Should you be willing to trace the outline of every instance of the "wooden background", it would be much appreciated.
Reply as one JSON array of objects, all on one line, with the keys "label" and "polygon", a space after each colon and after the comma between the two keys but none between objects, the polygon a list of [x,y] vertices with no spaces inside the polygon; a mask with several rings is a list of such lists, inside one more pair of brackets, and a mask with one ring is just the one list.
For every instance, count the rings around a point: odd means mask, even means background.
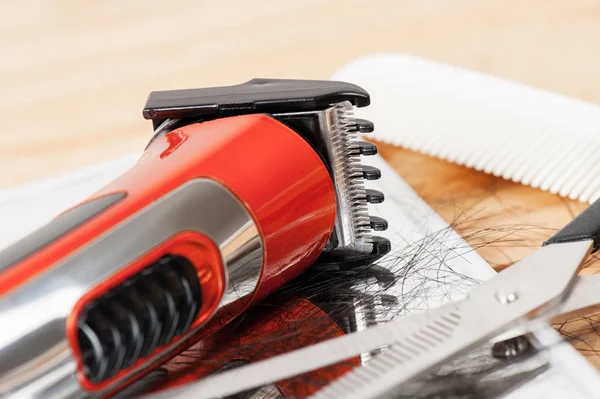
[{"label": "wooden background", "polygon": [[[235,0],[205,1],[127,1],[25,0],[4,3],[0,23],[0,121],[0,189],[27,182],[143,149],[151,135],[151,125],[140,116],[148,91],[238,83],[256,77],[327,78],[344,64],[361,55],[385,51],[404,52],[497,75],[600,104],[600,0],[444,0],[386,1],[342,0],[255,1]],[[583,205],[401,149],[381,145],[381,153],[409,183],[465,237],[496,269],[502,269],[535,249],[558,228],[583,209]],[[575,344],[600,366],[595,350],[600,348],[598,336],[591,332],[585,341]],[[583,319],[566,327],[574,332],[591,327],[595,319]],[[592,273],[599,270],[592,264],[585,272]]]}]

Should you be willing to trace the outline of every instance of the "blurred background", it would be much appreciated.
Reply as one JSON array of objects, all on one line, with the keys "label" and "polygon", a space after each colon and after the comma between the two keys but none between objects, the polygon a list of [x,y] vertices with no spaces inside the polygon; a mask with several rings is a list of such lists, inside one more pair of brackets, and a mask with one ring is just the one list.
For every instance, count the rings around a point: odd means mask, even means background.
[{"label": "blurred background", "polygon": [[141,150],[152,135],[151,123],[142,119],[141,111],[149,91],[240,83],[254,77],[327,78],[346,63],[362,55],[380,52],[402,52],[486,72],[600,104],[600,0],[451,0],[385,1],[343,0],[257,1],[234,0],[196,1],[109,0],[101,1],[51,0],[24,0],[3,3],[0,19],[0,86],[2,95],[0,99],[0,188],[5,188]]},{"label": "blurred background", "polygon": [[[25,0],[3,2],[0,17],[0,194],[5,189],[133,153],[141,153],[152,136],[152,124],[142,118],[142,110],[149,91],[235,84],[257,77],[326,79],[352,60],[365,55],[384,52],[406,53],[490,74],[600,104],[600,0],[211,0],[89,0]],[[498,271],[533,251],[559,227],[571,220],[586,205],[389,145],[380,145],[380,152],[393,168]],[[575,344],[600,369],[600,357],[594,349],[600,347],[600,335],[593,331]],[[1,221],[5,238],[14,239],[21,216],[5,206]],[[52,207],[42,198],[43,203],[11,205],[24,207],[30,219],[41,220],[36,212]],[[567,333],[584,331],[589,326],[575,321],[564,329]],[[600,273],[600,261],[588,265],[583,273]],[[44,196],[36,192],[33,199]]]}]

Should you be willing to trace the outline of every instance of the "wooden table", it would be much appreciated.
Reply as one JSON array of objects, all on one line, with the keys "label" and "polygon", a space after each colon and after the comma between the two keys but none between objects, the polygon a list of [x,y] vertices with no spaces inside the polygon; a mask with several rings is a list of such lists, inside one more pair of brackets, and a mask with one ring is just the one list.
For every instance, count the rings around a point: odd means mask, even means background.
[{"label": "wooden table", "polygon": [[[151,136],[151,124],[141,118],[141,110],[148,91],[238,83],[254,77],[328,78],[338,67],[363,54],[386,51],[403,52],[479,70],[590,101],[600,102],[600,1],[588,0],[487,0],[366,1],[360,0],[247,1],[243,0],[161,2],[150,0],[79,2],[71,0],[28,0],[4,3],[0,24],[0,85],[2,92],[0,99],[0,189],[141,150]],[[534,251],[554,231],[583,209],[584,205],[394,147],[381,144],[381,152],[397,171],[498,270]],[[590,332],[584,342],[575,343],[600,368],[600,361],[594,350],[600,348],[598,335]],[[590,319],[569,324],[570,332],[592,328]],[[584,272],[595,273],[599,268],[592,263]]]}]

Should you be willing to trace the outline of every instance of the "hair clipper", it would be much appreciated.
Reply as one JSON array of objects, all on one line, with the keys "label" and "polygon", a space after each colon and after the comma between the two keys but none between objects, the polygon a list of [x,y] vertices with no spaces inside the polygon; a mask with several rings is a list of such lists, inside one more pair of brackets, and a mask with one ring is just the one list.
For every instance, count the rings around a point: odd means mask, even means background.
[{"label": "hair clipper", "polygon": [[358,134],[373,131],[372,123],[352,117],[352,108],[369,105],[369,94],[357,86],[341,82],[257,79],[235,86],[150,93],[143,115],[154,122],[155,134],[140,159],[130,170],[80,204],[58,216],[48,224],[0,253],[0,321],[4,327],[0,337],[0,396],[62,398],[109,396],[139,379],[186,348],[216,330],[314,264],[327,269],[369,264],[390,250],[389,240],[372,236],[370,231],[386,229],[386,220],[368,216],[367,204],[384,201],[382,193],[364,188],[364,180],[378,179],[380,171],[361,164],[360,157],[377,153],[376,145],[358,140]]}]

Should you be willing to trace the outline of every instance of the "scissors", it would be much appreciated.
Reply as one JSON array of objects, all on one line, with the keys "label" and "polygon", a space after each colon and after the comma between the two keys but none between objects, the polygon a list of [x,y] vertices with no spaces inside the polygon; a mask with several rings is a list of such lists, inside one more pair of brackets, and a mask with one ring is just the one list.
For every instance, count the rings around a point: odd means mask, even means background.
[{"label": "scissors", "polygon": [[364,366],[353,369],[315,394],[310,398],[376,398],[393,396],[401,392],[404,384],[429,373],[437,367],[496,337],[515,337],[533,330],[539,325],[571,317],[580,312],[586,312],[600,305],[600,276],[577,276],[578,271],[590,254],[600,249],[600,201],[596,201],[576,218],[547,241],[541,249],[501,272],[493,278],[473,288],[465,299],[402,319],[393,321],[358,332],[338,337],[262,361],[210,376],[178,390],[168,392],[169,397],[182,398],[212,398],[230,395],[340,362],[362,353],[384,347],[388,348]]}]

